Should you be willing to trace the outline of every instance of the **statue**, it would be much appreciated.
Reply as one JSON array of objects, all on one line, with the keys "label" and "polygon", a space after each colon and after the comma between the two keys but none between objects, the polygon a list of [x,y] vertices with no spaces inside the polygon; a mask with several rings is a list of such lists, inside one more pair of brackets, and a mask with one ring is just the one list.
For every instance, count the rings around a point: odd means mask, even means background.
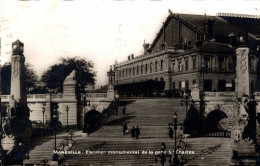
[{"label": "statue", "polygon": [[249,116],[247,110],[248,110],[248,106],[247,105],[249,101],[249,96],[244,93],[242,93],[242,96],[238,98],[237,103],[238,113],[237,111],[238,115],[234,120],[233,131],[232,135],[232,139],[233,139],[235,143],[237,143],[243,140],[243,133],[245,130],[245,128],[248,124]]}]

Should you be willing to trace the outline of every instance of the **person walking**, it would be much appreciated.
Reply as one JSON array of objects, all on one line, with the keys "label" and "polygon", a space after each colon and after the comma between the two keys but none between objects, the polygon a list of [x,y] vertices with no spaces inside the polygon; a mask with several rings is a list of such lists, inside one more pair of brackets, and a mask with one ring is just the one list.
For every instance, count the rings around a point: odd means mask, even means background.
[{"label": "person walking", "polygon": [[123,110],[123,115],[125,115],[126,111],[126,106],[124,106],[122,112]]},{"label": "person walking", "polygon": [[136,130],[134,126],[133,127],[131,130],[131,136],[134,140],[135,136],[135,131],[136,133],[135,129]]},{"label": "person walking", "polygon": [[140,134],[141,134],[140,131],[139,127],[137,126],[135,130],[136,134],[135,132],[136,139],[138,139]]},{"label": "person walking", "polygon": [[126,135],[127,133],[128,128],[126,123],[124,123],[123,128],[123,135]]},{"label": "person walking", "polygon": [[174,132],[172,128],[173,127],[169,127],[169,138],[172,139],[173,139],[173,136]]}]

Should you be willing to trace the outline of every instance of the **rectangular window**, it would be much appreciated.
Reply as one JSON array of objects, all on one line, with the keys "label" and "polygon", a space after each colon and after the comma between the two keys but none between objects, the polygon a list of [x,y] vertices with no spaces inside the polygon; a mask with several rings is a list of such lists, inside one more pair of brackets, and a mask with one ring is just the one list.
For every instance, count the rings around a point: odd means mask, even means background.
[{"label": "rectangular window", "polygon": [[196,56],[193,56],[192,58],[193,66],[193,70],[197,69],[196,68]]},{"label": "rectangular window", "polygon": [[185,58],[185,71],[188,71],[188,58]]},{"label": "rectangular window", "polygon": [[132,68],[129,68],[129,77],[133,76],[131,75],[132,73]]},{"label": "rectangular window", "polygon": [[158,65],[156,60],[155,63],[155,72],[157,72],[157,65]]},{"label": "rectangular window", "polygon": [[212,91],[212,80],[204,80],[204,89],[203,87],[204,91]]},{"label": "rectangular window", "polygon": [[172,88],[174,91],[176,87],[175,86],[175,82],[173,82],[172,84]]},{"label": "rectangular window", "polygon": [[189,88],[189,81],[187,81],[189,80],[185,81],[185,89],[188,90]]},{"label": "rectangular window", "polygon": [[145,64],[145,74],[147,74],[148,66],[148,64]]},{"label": "rectangular window", "polygon": [[219,70],[225,70],[224,57],[223,56],[219,56]]},{"label": "rectangular window", "polygon": [[173,60],[172,63],[172,72],[175,73],[175,60]]},{"label": "rectangular window", "polygon": [[137,66],[137,75],[139,75],[139,66]]},{"label": "rectangular window", "polygon": [[152,73],[152,61],[150,64],[150,73]]},{"label": "rectangular window", "polygon": [[159,61],[161,62],[160,67],[161,72],[163,69],[163,60]]},{"label": "rectangular window", "polygon": [[211,69],[210,58],[211,57],[204,57],[204,62],[205,66],[207,69]]},{"label": "rectangular window", "polygon": [[135,76],[135,67],[133,67],[133,76]]},{"label": "rectangular window", "polygon": [[226,91],[226,80],[218,80],[218,91]]},{"label": "rectangular window", "polygon": [[183,68],[182,63],[181,65],[181,60],[179,60],[178,63],[178,71],[181,72],[182,72]]},{"label": "rectangular window", "polygon": [[182,86],[182,82],[180,80],[179,82],[179,90],[181,90]]}]

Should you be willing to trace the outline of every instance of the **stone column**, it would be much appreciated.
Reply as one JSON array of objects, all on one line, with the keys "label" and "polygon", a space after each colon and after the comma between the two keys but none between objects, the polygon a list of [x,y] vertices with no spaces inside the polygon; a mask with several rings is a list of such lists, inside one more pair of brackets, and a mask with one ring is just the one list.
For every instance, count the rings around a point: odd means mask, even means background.
[{"label": "stone column", "polygon": [[[251,95],[250,91],[249,72],[249,61],[248,63],[249,58],[248,53],[249,55],[249,48],[245,47],[240,47],[236,49],[237,60],[236,77],[236,92],[238,97],[237,101],[234,105],[234,110],[233,115],[234,119],[231,134],[232,139],[231,148],[233,152],[233,155],[231,159],[230,165],[256,165],[256,147],[253,140],[252,135],[246,134],[252,132],[253,127],[252,124],[253,117],[252,116],[252,110],[249,106],[249,100],[250,102],[249,96]],[[241,42],[244,41],[242,37],[240,37]]]},{"label": "stone column", "polygon": [[24,84],[25,68],[24,64],[25,60],[22,50],[18,50],[22,48],[23,48],[23,43],[21,43],[18,39],[17,41],[13,43],[13,54],[11,58],[12,65],[11,74],[11,98],[12,98],[18,102],[26,103],[27,99],[26,94],[26,89]]},{"label": "stone column", "polygon": [[242,93],[244,93],[248,95],[250,95],[250,91],[249,72],[249,58],[248,56],[249,52],[249,48],[243,47],[236,49],[237,59],[236,79],[236,91],[238,95],[238,97],[241,97],[242,95]]},{"label": "stone column", "polygon": [[32,132],[31,126],[31,122],[29,119],[30,114],[30,110],[27,105],[27,101],[26,88],[24,84],[25,74],[25,64],[24,66],[25,59],[23,53],[24,44],[18,40],[12,43],[12,55],[11,62],[12,60],[11,71],[11,95],[9,103],[8,114],[7,118],[3,120],[3,126],[4,131],[10,131],[3,133],[2,142],[3,149],[13,153],[7,154],[7,158],[11,159],[16,155],[17,151],[18,144],[22,142],[25,143],[30,140]]}]

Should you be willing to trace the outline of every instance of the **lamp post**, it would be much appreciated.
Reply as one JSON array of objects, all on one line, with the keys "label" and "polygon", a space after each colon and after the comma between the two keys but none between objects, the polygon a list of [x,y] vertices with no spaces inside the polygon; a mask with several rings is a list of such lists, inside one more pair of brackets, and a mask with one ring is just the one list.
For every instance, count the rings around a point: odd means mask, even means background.
[{"label": "lamp post", "polygon": [[1,159],[0,163],[1,161],[0,165],[2,166],[3,164],[3,152],[2,141],[1,141],[3,137],[2,124],[2,116],[1,101],[1,92],[0,94],[0,161]]},{"label": "lamp post", "polygon": [[20,142],[19,145],[18,157],[21,159],[21,166],[23,166],[23,160],[25,159],[29,159],[29,153],[23,143]]},{"label": "lamp post", "polygon": [[85,115],[86,100],[86,94],[84,92],[83,97],[83,103],[84,109],[83,107],[84,111],[84,117]]},{"label": "lamp post", "polygon": [[174,165],[178,165],[180,164],[179,160],[177,156],[176,149],[177,151],[177,138],[176,134],[177,136],[176,132],[178,128],[178,126],[180,126],[180,130],[182,130],[182,125],[183,127],[182,123],[178,122],[177,118],[177,114],[175,112],[173,117],[174,119],[173,123],[169,123],[169,125],[173,125],[174,129],[175,139],[174,138],[175,142],[174,153],[173,163]]},{"label": "lamp post", "polygon": [[66,108],[67,114],[67,132],[69,132],[68,119],[68,113],[69,109],[68,104]]},{"label": "lamp post", "polygon": [[202,76],[202,82],[203,92],[205,90],[204,85],[204,74],[207,74],[208,73],[208,69],[206,65],[205,67],[205,64],[202,64],[202,66],[200,72]]},{"label": "lamp post", "polygon": [[54,113],[55,113],[53,116],[53,121],[54,129],[55,139],[54,148],[54,152],[52,161],[58,161],[58,154],[56,152],[57,149],[56,144],[56,137],[57,127],[56,129],[57,123],[57,118],[58,118],[56,114],[56,108]]},{"label": "lamp post", "polygon": [[167,154],[165,150],[166,150],[166,146],[164,142],[162,142],[161,145],[161,153],[160,154],[156,154],[155,157],[155,163],[158,163],[158,161],[157,157],[160,157],[160,162],[162,166],[164,166],[164,165],[166,161],[166,157],[170,157],[169,162],[169,164],[172,164],[171,156],[172,158],[172,156],[168,154]]},{"label": "lamp post", "polygon": [[45,112],[45,107],[42,107],[43,119],[43,126],[45,126],[44,116]]}]

